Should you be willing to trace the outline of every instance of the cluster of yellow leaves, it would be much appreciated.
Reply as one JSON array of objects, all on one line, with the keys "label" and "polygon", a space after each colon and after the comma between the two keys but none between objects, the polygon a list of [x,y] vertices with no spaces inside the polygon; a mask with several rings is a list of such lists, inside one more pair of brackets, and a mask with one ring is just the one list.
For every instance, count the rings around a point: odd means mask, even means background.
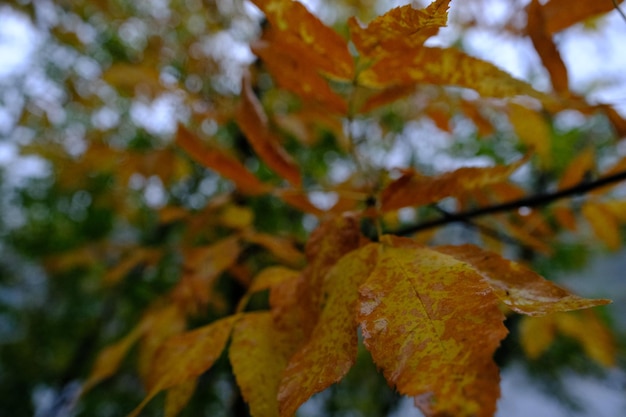
[{"label": "cluster of yellow leaves", "polygon": [[491,357],[505,334],[503,306],[527,315],[538,315],[602,305],[609,301],[582,299],[545,280],[525,267],[474,246],[449,246],[429,248],[406,238],[385,235],[379,244],[368,242],[360,235],[356,218],[342,216],[327,220],[314,232],[306,248],[308,266],[301,271],[272,267],[259,273],[250,286],[246,297],[265,288],[270,288],[270,312],[240,312],[197,329],[180,333],[180,312],[171,305],[152,309],[129,335],[103,352],[87,384],[88,388],[113,372],[130,346],[142,337],[165,342],[155,351],[143,354],[152,358],[145,375],[148,396],[132,415],[136,415],[147,402],[161,391],[168,390],[168,401],[181,390],[185,392],[197,377],[211,367],[231,339],[229,354],[237,380],[254,416],[290,416],[312,395],[339,381],[355,363],[358,341],[356,329],[360,327],[365,345],[389,382],[404,394],[416,397],[416,403],[426,415],[491,416],[499,393],[498,370]]},{"label": "cluster of yellow leaves", "polygon": [[[206,246],[181,248],[184,261],[181,279],[164,298],[154,303],[139,323],[127,336],[101,353],[85,386],[85,391],[115,372],[131,346],[140,342],[142,378],[148,394],[132,415],[137,415],[149,400],[167,390],[166,416],[175,416],[193,393],[196,378],[212,367],[226,347],[236,379],[253,417],[289,417],[314,394],[341,380],[355,363],[359,329],[375,363],[398,392],[411,396],[426,416],[492,416],[499,393],[499,375],[492,355],[508,332],[502,323],[508,310],[534,316],[604,305],[609,301],[582,299],[555,285],[520,264],[472,245],[427,248],[411,239],[386,234],[375,243],[362,234],[358,225],[364,218],[381,216],[405,207],[426,206],[454,196],[462,207],[476,202],[486,204],[520,198],[525,192],[506,181],[528,158],[506,166],[462,169],[436,176],[426,176],[412,169],[403,169],[399,177],[375,188],[351,190],[364,196],[375,195],[376,208],[342,200],[325,212],[311,203],[303,189],[303,174],[294,158],[288,154],[252,87],[251,75],[243,78],[241,99],[232,116],[258,157],[287,183],[280,187],[260,180],[230,151],[205,141],[184,126],[179,126],[176,142],[194,161],[232,181],[239,193],[249,196],[272,194],[297,209],[318,216],[322,222],[307,240],[305,254],[300,253],[289,239],[259,233],[252,227],[254,212],[226,201],[209,207],[203,218],[167,206],[161,213],[163,223],[184,219],[194,231],[214,221],[232,230],[230,235]],[[252,50],[261,59],[277,85],[301,98],[308,113],[350,118],[410,94],[416,86],[426,84],[472,88],[482,97],[509,99],[525,95],[551,110],[562,105],[555,97],[537,91],[494,66],[453,48],[425,47],[424,42],[446,24],[450,0],[437,0],[422,10],[409,5],[394,9],[363,26],[354,17],[348,21],[349,36],[355,50],[351,51],[348,41],[323,23],[298,2],[287,0],[253,0],[270,23]],[[528,8],[530,36],[551,76],[555,93],[568,96],[567,76],[550,36],[562,26],[545,15],[554,1],[542,6],[534,0]],[[213,292],[217,278],[228,269],[247,289],[234,314],[192,331],[184,331],[187,317],[216,301]],[[521,104],[507,103],[509,116],[520,140],[532,148],[545,168],[551,162],[550,133],[543,116]],[[588,201],[581,210],[599,237],[611,247],[618,247],[617,222],[624,222],[624,202]],[[516,238],[538,250],[548,251],[543,238],[551,232],[540,214],[533,212],[497,219]],[[558,331],[579,339],[594,358],[610,366],[612,358],[578,332],[565,315],[541,322],[526,321],[526,326],[543,326],[545,335]],[[238,257],[246,245],[258,245],[272,253],[279,264],[254,273],[236,271]],[[588,150],[573,161],[558,185],[562,190],[577,185],[593,167],[594,156]],[[158,254],[142,250],[130,252],[110,274],[113,283],[139,263],[152,262]],[[269,311],[249,312],[245,308],[252,294],[269,289]],[[569,207],[555,206],[554,216],[563,227],[572,228],[577,224]],[[534,345],[526,335],[524,344],[530,356],[539,355],[551,341],[550,337]],[[467,102],[464,111],[475,120],[482,120],[474,105]]]},{"label": "cluster of yellow leaves", "polygon": [[616,349],[616,344],[613,336],[593,310],[584,310],[586,311],[557,313],[543,317],[525,317],[522,322],[520,328],[521,344],[529,358],[536,359],[546,352],[558,334],[569,337],[579,342],[587,355],[603,366],[610,367],[615,365]]}]

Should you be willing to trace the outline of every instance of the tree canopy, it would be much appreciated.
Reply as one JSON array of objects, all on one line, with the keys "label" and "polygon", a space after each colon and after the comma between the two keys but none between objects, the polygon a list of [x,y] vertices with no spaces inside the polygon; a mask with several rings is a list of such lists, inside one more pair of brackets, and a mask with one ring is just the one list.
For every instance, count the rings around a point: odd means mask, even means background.
[{"label": "tree canopy", "polygon": [[[7,168],[0,170],[1,203],[0,322],[5,327],[0,356],[0,410],[15,416],[30,415],[45,387],[58,388],[56,403],[36,409],[47,417],[73,409],[79,415],[250,415],[254,417],[291,417],[313,396],[328,415],[387,415],[402,395],[411,397],[424,416],[491,417],[500,394],[499,368],[516,358],[545,376],[563,367],[598,372],[623,365],[624,350],[607,305],[610,287],[582,297],[567,289],[567,281],[554,282],[559,270],[576,269],[597,252],[619,250],[624,242],[626,157],[622,140],[626,135],[626,122],[613,103],[599,103],[569,78],[572,64],[561,58],[558,36],[574,27],[600,28],[607,13],[620,14],[617,1],[508,1],[499,20],[488,19],[488,0],[416,2],[391,8],[374,0],[324,1],[324,16],[293,0],[209,1],[53,1],[48,3],[20,2],[4,8],[28,16],[42,41],[30,71],[4,82],[0,99],[12,120],[3,136],[23,159],[39,163],[38,175],[19,178]],[[538,67],[525,80],[470,52],[463,39],[479,28],[531,44]],[[452,42],[436,36],[444,27],[454,28]]]}]

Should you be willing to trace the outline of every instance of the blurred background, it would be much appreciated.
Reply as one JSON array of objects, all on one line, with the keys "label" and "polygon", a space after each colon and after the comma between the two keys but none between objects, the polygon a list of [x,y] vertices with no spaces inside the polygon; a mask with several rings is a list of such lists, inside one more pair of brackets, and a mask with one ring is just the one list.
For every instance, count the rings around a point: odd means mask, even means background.
[{"label": "blurred background", "polygon": [[[151,302],[174,285],[183,268],[179,245],[214,241],[225,233],[221,197],[228,194],[228,205],[253,207],[255,228],[265,233],[290,237],[300,249],[317,220],[268,197],[231,196],[232,184],[191,161],[173,142],[178,123],[190,124],[213,141],[235,150],[249,169],[262,179],[276,179],[255,157],[231,118],[245,68],[257,70],[258,89],[278,126],[289,134],[288,148],[309,178],[311,202],[325,209],[337,198],[322,187],[347,181],[356,166],[345,146],[345,130],[340,121],[326,120],[314,128],[291,115],[299,109],[295,99],[276,87],[248,44],[260,36],[264,22],[259,9],[244,0],[15,0],[0,2],[0,416],[124,416],[142,400],[144,392],[135,368],[136,350],[122,363],[120,372],[77,400],[77,396],[99,350],[128,333]],[[600,326],[598,333],[557,335],[551,346],[530,359],[524,348],[523,319],[513,316],[506,321],[511,333],[496,356],[503,376],[498,416],[626,416],[625,336],[626,332],[626,255],[619,245],[610,249],[582,220],[576,232],[554,227],[549,251],[531,250],[510,242],[490,242],[512,257],[523,259],[544,275],[585,296],[612,298],[614,303],[577,322],[581,326]],[[377,167],[416,166],[428,174],[468,165],[481,166],[512,161],[524,153],[509,122],[470,92],[458,91],[454,98],[426,85],[409,98],[357,123],[362,136],[383,139],[361,141],[360,150]],[[525,31],[527,0],[466,0],[452,2],[449,25],[426,44],[433,46],[453,46],[491,62],[542,91],[550,90],[550,79]],[[626,21],[610,5],[606,11],[553,34],[568,71],[570,89],[593,104],[606,103],[626,118]],[[537,163],[516,172],[515,180],[529,192],[544,190],[556,182],[578,150],[591,145],[601,169],[626,156],[626,143],[616,141],[613,127],[605,115],[564,111],[551,118],[548,128],[553,146],[550,168]],[[389,389],[364,350],[346,380],[311,399],[300,411],[300,416],[419,416],[412,404]],[[192,400],[180,415],[234,416],[247,415],[225,357],[202,378]],[[341,34],[347,34],[346,18],[356,15],[363,23],[404,2],[379,0],[309,0],[306,7]],[[237,274],[251,274],[257,266],[274,262],[251,248],[245,271],[229,270],[219,284],[221,293],[191,325],[204,323],[231,311],[244,291]],[[435,243],[481,243],[473,229],[451,224],[431,237]],[[429,214],[410,210],[398,214],[397,224],[409,224]],[[162,401],[157,399],[147,407],[143,415],[162,415]],[[617,187],[613,195],[623,198],[625,189]]]}]

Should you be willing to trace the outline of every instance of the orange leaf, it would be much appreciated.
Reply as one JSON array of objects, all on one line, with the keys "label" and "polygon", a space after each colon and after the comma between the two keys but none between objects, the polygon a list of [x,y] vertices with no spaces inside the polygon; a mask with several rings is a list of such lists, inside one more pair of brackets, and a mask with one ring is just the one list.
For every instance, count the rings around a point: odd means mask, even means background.
[{"label": "orange leaf", "polygon": [[607,106],[602,106],[603,110],[612,124],[619,140],[626,137],[626,121],[613,107]]},{"label": "orange leaf", "polygon": [[580,183],[585,177],[585,175],[592,171],[595,167],[595,151],[591,148],[587,148],[575,157],[569,164],[565,170],[559,181],[558,188],[560,190],[574,186]]},{"label": "orange leaf", "polygon": [[486,251],[472,245],[463,245],[461,246],[446,246],[436,247],[437,251],[447,254],[465,263],[477,272],[491,288],[495,295],[508,307],[517,312],[533,316],[563,311],[582,309],[611,303],[608,299],[587,299],[577,296],[545,279],[533,271],[519,264],[506,259],[492,252]]},{"label": "orange leaf", "polygon": [[187,382],[199,376],[210,368],[222,353],[235,322],[239,319],[240,315],[234,315],[214,322],[209,325],[175,336],[167,340],[158,351],[152,368],[148,386],[148,394],[139,406],[131,413],[129,417],[138,415],[145,405],[161,391]]},{"label": "orange leaf", "polygon": [[264,112],[261,104],[254,93],[250,84],[249,76],[244,76],[242,83],[242,100],[236,115],[236,120],[240,128],[256,152],[265,163],[272,169],[292,184],[297,187],[301,185],[301,176],[298,166],[291,157],[280,144],[279,138],[270,130],[266,114]]},{"label": "orange leaf", "polygon": [[481,101],[475,100],[461,100],[460,105],[461,109],[468,118],[472,120],[476,127],[480,136],[486,136],[490,135],[494,132],[494,128],[492,124],[479,110],[485,105]]},{"label": "orange leaf", "polygon": [[189,216],[190,212],[188,209],[182,207],[176,206],[166,206],[158,211],[159,223],[166,224],[182,220]]},{"label": "orange leaf", "polygon": [[415,402],[427,416],[453,415],[459,417],[491,417],[495,411],[496,400],[499,395],[499,381],[498,370],[491,356],[508,332],[502,323],[504,317],[490,288],[471,267],[449,256],[416,244],[410,240],[396,237],[385,237],[380,249],[378,264],[360,290],[359,318],[365,344],[388,381],[396,386],[401,393],[418,397]]},{"label": "orange leaf", "polygon": [[289,358],[299,343],[299,339],[294,340],[291,334],[275,327],[270,312],[252,312],[244,315],[234,328],[229,352],[229,356],[237,383],[244,399],[250,408],[250,414],[255,417],[279,417],[278,392],[278,387]]},{"label": "orange leaf", "polygon": [[366,28],[362,28],[353,16],[348,21],[352,41],[362,55],[369,56],[380,56],[386,54],[399,53],[406,50],[419,47],[430,37],[436,34],[441,27],[446,26],[450,0],[436,0],[424,9],[417,9],[412,5],[407,5],[395,8],[371,21]]},{"label": "orange leaf", "polygon": [[436,177],[424,177],[413,171],[408,171],[402,176],[387,186],[381,194],[381,210],[386,211],[393,210],[408,206],[419,206],[434,203],[446,197],[453,196],[484,187],[488,185],[504,181],[528,159],[524,158],[510,165],[490,167],[463,167],[454,171],[446,173]]},{"label": "orange leaf", "polygon": [[610,250],[618,250],[621,246],[622,241],[619,226],[619,222],[615,216],[601,204],[590,202],[586,202],[581,209],[582,214],[590,224],[594,232],[599,239],[603,241]]},{"label": "orange leaf", "polygon": [[554,90],[563,95],[569,95],[569,89],[567,69],[556,46],[553,41],[551,35],[546,31],[543,13],[543,8],[537,0],[532,0],[527,7],[528,18],[527,27],[528,33],[536,51],[547,70]]},{"label": "orange leaf", "polygon": [[354,72],[354,66],[353,59],[348,50],[347,42],[336,32],[322,23],[317,17],[309,12],[303,4],[296,1],[272,0],[252,0],[253,3],[263,11],[271,25],[269,30],[275,30],[278,32],[270,39],[279,43],[278,48],[284,50],[289,55],[311,66],[313,70],[322,72],[332,77],[343,80],[351,80]]},{"label": "orange leaf", "polygon": [[483,97],[508,98],[523,95],[533,97],[548,103],[552,103],[553,99],[535,90],[527,83],[514,78],[491,63],[472,57],[458,50],[450,48],[438,48],[423,47],[397,55],[385,56],[370,67],[362,71],[358,77],[359,85],[376,89],[382,89],[394,86],[409,86],[422,83],[470,88],[476,91]]},{"label": "orange leaf", "polygon": [[281,199],[286,203],[306,213],[309,213],[318,216],[322,216],[325,212],[311,203],[307,196],[305,192],[301,190],[287,189],[278,189],[274,191],[274,195]]},{"label": "orange leaf", "polygon": [[290,360],[282,379],[278,395],[281,416],[292,416],[298,407],[314,394],[323,390],[342,379],[355,362],[357,351],[357,324],[354,318],[354,313],[358,297],[358,287],[370,273],[375,265],[377,252],[377,244],[371,244],[346,255],[338,261],[326,276],[325,291],[327,298],[319,320],[309,340]]},{"label": "orange leaf", "polygon": [[326,80],[311,66],[292,55],[287,54],[280,46],[260,40],[252,46],[252,51],[261,58],[279,86],[298,95],[302,99],[318,103],[326,108],[326,110],[340,115],[347,115],[348,107],[345,99],[333,91]]},{"label": "orange leaf", "polygon": [[[614,8],[612,1],[575,0],[550,0],[543,6],[544,10],[544,16],[547,32],[551,34],[562,30],[576,23],[595,17],[600,14],[611,12]],[[620,4],[623,0],[617,0],[616,3]]]},{"label": "orange leaf", "polygon": [[570,231],[577,231],[577,223],[575,215],[569,207],[561,206],[556,206],[551,209],[554,216],[559,225]]},{"label": "orange leaf", "polygon": [[176,139],[176,143],[188,153],[192,159],[206,167],[216,171],[225,177],[233,181],[242,192],[247,194],[254,195],[264,194],[269,191],[269,187],[261,182],[251,173],[237,160],[226,152],[215,147],[209,147],[204,145],[199,138],[182,125],[179,125]]},{"label": "orange leaf", "polygon": [[543,221],[542,215],[531,211],[528,216],[519,216],[521,221],[517,222],[510,221],[506,218],[500,218],[499,222],[504,230],[513,237],[536,251],[545,255],[551,255],[553,251],[552,247],[546,239],[532,228],[532,221],[535,220]]},{"label": "orange leaf", "polygon": [[550,126],[542,115],[535,111],[531,110],[524,106],[513,103],[509,103],[509,118],[517,135],[521,142],[536,152],[540,162],[545,167],[549,167],[552,163],[552,156],[551,133]]},{"label": "orange leaf", "polygon": [[88,267],[97,263],[99,259],[97,255],[102,250],[98,250],[92,247],[82,246],[81,247],[65,252],[57,254],[48,257],[44,260],[45,266],[50,272],[63,271],[74,268],[84,267]]}]

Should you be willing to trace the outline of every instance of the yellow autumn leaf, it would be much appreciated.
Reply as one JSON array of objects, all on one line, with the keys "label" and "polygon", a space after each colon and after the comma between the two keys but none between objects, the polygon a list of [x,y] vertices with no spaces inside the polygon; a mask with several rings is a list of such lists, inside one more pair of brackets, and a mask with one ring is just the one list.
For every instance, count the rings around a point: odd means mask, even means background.
[{"label": "yellow autumn leaf", "polygon": [[593,202],[585,202],[581,210],[582,214],[591,226],[594,233],[610,250],[618,250],[622,244],[622,238],[620,233],[619,224],[617,219],[610,210],[606,209],[602,204]]},{"label": "yellow autumn leaf", "polygon": [[195,275],[205,277],[214,276],[222,272],[235,261],[241,250],[239,239],[237,236],[230,236],[210,245],[188,248],[184,249],[184,254],[185,258],[184,265],[185,269]]},{"label": "yellow autumn leaf", "polygon": [[150,321],[143,334],[139,346],[139,351],[137,360],[139,373],[144,383],[146,382],[157,350],[166,339],[176,334],[182,333],[186,327],[186,318],[180,308],[174,304],[163,307],[155,307],[150,309],[146,314]]},{"label": "yellow autumn leaf", "polygon": [[244,229],[250,227],[254,219],[254,213],[251,208],[239,205],[229,204],[220,212],[219,219],[220,223],[225,226],[236,229]]},{"label": "yellow autumn leaf", "polygon": [[196,388],[197,384],[197,380],[193,379],[173,387],[167,391],[164,409],[165,409],[164,416],[167,417],[176,417],[188,403]]},{"label": "yellow autumn leaf", "polygon": [[362,243],[362,237],[358,220],[355,216],[347,215],[340,215],[328,219],[320,224],[311,234],[305,248],[305,253],[308,263],[307,267],[303,272],[303,281],[298,296],[298,300],[307,320],[303,324],[305,328],[305,334],[309,334],[318,319],[322,302],[324,297],[324,284],[328,271],[346,254],[358,248]]},{"label": "yellow autumn leaf", "polygon": [[426,416],[453,415],[457,417],[491,417],[495,411],[496,401],[499,395],[499,381],[498,370],[492,358],[494,352],[508,332],[502,323],[504,316],[498,307],[498,301],[487,284],[472,267],[452,257],[416,244],[407,238],[385,237],[381,246],[377,265],[360,289],[358,316],[365,344],[388,381],[397,387],[399,392],[416,397],[416,403]]},{"label": "yellow autumn leaf", "polygon": [[145,330],[146,322],[140,322],[129,334],[117,342],[108,346],[99,353],[97,357],[94,365],[87,379],[83,384],[82,393],[86,392],[105,379],[116,373],[122,361],[130,349],[142,335]]},{"label": "yellow autumn leaf", "polygon": [[130,413],[128,417],[137,416],[149,401],[161,391],[166,390],[194,379],[209,369],[220,356],[228,340],[234,325],[241,316],[233,315],[217,321],[205,326],[173,337],[164,342],[155,358],[148,381],[148,393],[143,401]]},{"label": "yellow autumn leaf", "polygon": [[108,285],[115,285],[127,275],[134,268],[143,263],[152,263],[157,262],[160,255],[160,251],[139,247],[135,247],[124,258],[113,267],[107,270],[103,278],[104,283]]},{"label": "yellow autumn leaf", "polygon": [[237,236],[230,236],[210,245],[183,249],[184,262],[183,267],[183,273],[178,283],[171,292],[172,299],[188,313],[193,313],[199,308],[205,306],[211,302],[221,303],[221,297],[215,297],[214,285],[220,274],[235,263],[242,249]]},{"label": "yellow autumn leaf", "polygon": [[358,102],[355,107],[360,114],[368,113],[377,108],[391,103],[415,92],[415,87],[408,87],[404,84],[399,86],[391,86],[380,91],[375,91],[370,93],[360,106]]},{"label": "yellow autumn leaf", "polygon": [[615,365],[617,347],[611,332],[607,327],[598,317],[593,310],[557,313],[542,317],[525,317],[520,325],[521,344],[528,357],[534,359],[540,357],[550,346],[554,341],[557,334],[569,337],[579,343],[587,356],[603,366],[610,367]]},{"label": "yellow autumn leaf", "polygon": [[347,254],[338,261],[328,273],[325,279],[325,292],[327,296],[320,318],[307,343],[291,358],[282,378],[278,395],[281,416],[292,416],[298,407],[316,393],[339,381],[345,376],[356,360],[357,348],[357,324],[354,318],[354,313],[358,298],[358,288],[375,266],[378,248],[376,244],[371,244]]},{"label": "yellow autumn leaf", "polygon": [[133,94],[135,88],[141,85],[150,88],[153,95],[165,89],[160,80],[160,74],[158,70],[152,67],[135,65],[124,63],[115,63],[104,72],[103,77],[105,81],[119,90],[124,91],[128,94]]},{"label": "yellow autumn leaf", "polygon": [[549,124],[541,114],[526,107],[515,103],[509,103],[509,118],[520,141],[533,150],[537,155],[542,166],[545,168],[552,166],[552,155],[551,132]]},{"label": "yellow autumn leaf", "polygon": [[556,336],[556,327],[554,322],[554,318],[558,313],[552,315],[536,317],[528,316],[522,318],[519,328],[520,336],[520,343],[526,355],[531,359],[537,359],[548,349],[553,342]]},{"label": "yellow autumn leaf", "polygon": [[286,331],[299,340],[303,339],[316,319],[311,312],[311,308],[300,302],[303,293],[308,287],[302,274],[300,274],[294,279],[286,279],[277,283],[270,288],[270,294],[269,298],[270,310],[275,326],[282,331]]},{"label": "yellow autumn leaf", "polygon": [[375,89],[383,89],[395,86],[409,86],[422,83],[469,88],[474,90],[484,97],[503,98],[510,98],[518,96],[529,96],[547,103],[553,103],[553,99],[546,95],[537,91],[525,82],[517,79],[490,63],[470,56],[458,50],[450,48],[421,47],[414,50],[395,55],[384,56],[369,67],[360,72],[357,79],[359,85]]},{"label": "yellow autumn leaf", "polygon": [[421,206],[436,202],[446,197],[458,195],[493,184],[507,180],[509,176],[528,160],[524,158],[512,164],[504,166],[484,167],[465,167],[433,177],[427,177],[410,170],[387,186],[383,191],[381,197],[381,210],[387,211],[409,206]]},{"label": "yellow autumn leaf", "polygon": [[593,148],[587,148],[580,153],[569,163],[559,181],[558,186],[560,190],[574,186],[580,183],[585,177],[585,175],[593,171],[595,167],[595,153]]},{"label": "yellow autumn leaf", "polygon": [[168,307],[164,308],[153,308],[147,311],[142,317],[138,324],[122,339],[108,346],[99,353],[91,372],[83,386],[83,392],[86,392],[102,381],[115,373],[118,369],[122,361],[130,349],[138,340],[154,330],[160,331],[165,317],[170,317],[177,312],[176,307]]},{"label": "yellow autumn leaf", "polygon": [[555,314],[555,323],[557,328],[563,335],[568,336],[578,341],[587,355],[598,363],[606,367],[614,366],[616,361],[617,345],[611,332],[592,310]]},{"label": "yellow autumn leaf", "polygon": [[611,200],[603,203],[604,208],[610,212],[618,221],[622,223],[626,223],[626,200]]},{"label": "yellow autumn leaf", "polygon": [[243,237],[247,242],[259,245],[267,249],[279,259],[288,265],[296,267],[301,266],[304,262],[304,254],[297,248],[292,240],[278,236],[249,230],[244,232]]},{"label": "yellow autumn leaf", "polygon": [[435,0],[427,8],[419,9],[412,4],[395,8],[371,21],[366,27],[362,28],[355,18],[351,17],[348,21],[351,40],[362,55],[370,57],[396,53],[419,47],[430,37],[436,34],[440,27],[446,26],[450,0]]},{"label": "yellow autumn leaf", "polygon": [[267,312],[252,312],[244,315],[234,328],[229,351],[229,356],[237,383],[244,399],[250,408],[250,414],[254,417],[279,417],[278,389],[283,372],[289,359],[301,341],[290,333],[275,326],[271,313]]},{"label": "yellow autumn leaf", "polygon": [[256,275],[246,293],[239,302],[237,307],[237,311],[240,312],[244,309],[252,294],[259,291],[271,288],[276,285],[288,280],[293,281],[297,280],[300,275],[300,271],[293,270],[282,266],[273,266],[264,269]]},{"label": "yellow autumn leaf", "polygon": [[611,300],[603,299],[588,299],[577,296],[551,282],[546,280],[537,273],[518,263],[506,259],[495,253],[487,251],[472,245],[462,245],[460,246],[440,246],[435,249],[440,252],[447,254],[465,263],[477,272],[490,287],[496,296],[508,307],[516,312],[533,316],[557,312],[575,310],[608,304]]}]

